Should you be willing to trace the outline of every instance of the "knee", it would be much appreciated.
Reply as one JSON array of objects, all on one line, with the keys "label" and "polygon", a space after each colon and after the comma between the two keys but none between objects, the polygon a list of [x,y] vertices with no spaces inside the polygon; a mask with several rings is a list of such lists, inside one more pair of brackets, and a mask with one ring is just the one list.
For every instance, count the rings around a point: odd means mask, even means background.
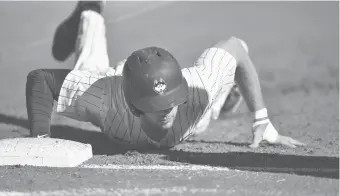
[{"label": "knee", "polygon": [[26,88],[25,93],[26,91],[26,98],[31,97],[33,92],[32,90],[36,83],[42,83],[43,77],[42,70],[38,69],[36,70],[30,71],[27,76],[26,84]]},{"label": "knee", "polygon": [[36,81],[40,80],[39,81],[44,79],[44,71],[41,69],[35,69],[37,70],[33,70],[28,73],[27,78],[27,83],[35,81]]}]

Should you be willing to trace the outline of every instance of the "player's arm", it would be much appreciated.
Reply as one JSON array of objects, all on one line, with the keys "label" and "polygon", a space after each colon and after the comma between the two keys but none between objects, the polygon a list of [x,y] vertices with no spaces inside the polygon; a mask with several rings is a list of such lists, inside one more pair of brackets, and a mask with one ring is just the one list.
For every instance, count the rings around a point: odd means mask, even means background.
[{"label": "player's arm", "polygon": [[253,130],[253,143],[249,146],[253,148],[258,148],[260,141],[266,140],[271,143],[283,144],[292,147],[304,145],[304,144],[289,137],[281,136],[273,126],[269,119],[267,114],[267,110],[264,102],[260,84],[258,75],[255,67],[248,53],[248,47],[245,42],[235,37],[232,37],[225,41],[222,41],[215,46],[221,48],[232,55],[235,59],[237,63],[237,67],[235,73],[235,80],[240,89],[243,96],[250,111],[255,113],[254,117]]},{"label": "player's arm", "polygon": [[261,88],[257,72],[253,63],[248,54],[248,48],[246,44],[241,40],[235,37],[232,37],[226,41],[222,41],[215,46],[223,49],[232,55],[236,59],[237,65],[235,76],[235,80],[240,89],[248,107],[251,112],[255,112],[265,108],[265,104],[262,97]]}]

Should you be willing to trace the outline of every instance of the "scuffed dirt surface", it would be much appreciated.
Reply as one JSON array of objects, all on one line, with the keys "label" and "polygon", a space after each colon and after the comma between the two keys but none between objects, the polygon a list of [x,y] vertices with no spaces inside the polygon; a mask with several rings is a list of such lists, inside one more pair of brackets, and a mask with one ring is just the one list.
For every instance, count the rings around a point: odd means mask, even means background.
[{"label": "scuffed dirt surface", "polygon": [[43,191],[66,190],[88,188],[100,188],[106,190],[116,190],[123,189],[132,190],[136,188],[136,190],[158,188],[161,190],[165,188],[174,187],[173,192],[175,192],[187,195],[185,190],[201,189],[201,195],[204,190],[216,195],[234,194],[239,193],[238,195],[246,195],[250,194],[255,195],[325,195],[327,189],[327,195],[336,195],[338,191],[336,187],[339,181],[335,180],[309,177],[307,176],[297,176],[286,174],[275,174],[255,172],[250,172],[228,171],[229,172],[185,171],[178,172],[153,170],[145,171],[132,170],[116,171],[112,170],[84,169],[75,168],[71,169],[40,168],[24,167],[7,167],[0,169],[0,173],[1,179],[0,190],[14,190],[18,192],[25,191],[30,191],[34,192]]},{"label": "scuffed dirt surface", "polygon": [[[55,137],[73,140],[91,144],[95,157],[84,164],[185,165],[190,164],[228,167],[244,171],[214,172],[121,171],[82,169],[77,168],[69,169],[18,167],[0,167],[0,190],[30,192],[42,190],[53,190],[87,188],[104,188],[105,190],[123,188],[152,188],[187,187],[180,194],[191,195],[190,188],[204,188],[211,190],[208,194],[225,195],[338,195],[339,159],[339,41],[338,2],[176,2],[122,22],[107,22],[108,38],[111,62],[113,63],[124,58],[137,48],[152,45],[164,46],[174,54],[183,67],[191,65],[203,49],[222,39],[234,35],[243,39],[248,43],[251,56],[258,70],[266,103],[273,122],[280,132],[307,143],[307,147],[292,149],[280,146],[269,146],[264,144],[258,149],[252,150],[247,147],[251,140],[250,126],[251,119],[244,104],[236,115],[222,114],[220,119],[212,122],[207,131],[172,149],[159,151],[151,150],[136,151],[123,149],[111,143],[94,126],[77,122],[54,115],[52,132]],[[74,2],[0,2],[0,17],[3,27],[0,33],[0,90],[0,138],[23,137],[28,136],[28,127],[24,96],[26,76],[30,70],[40,68],[72,68],[73,58],[63,63],[57,62],[51,58],[51,41],[55,26],[68,15],[73,8]],[[109,2],[104,16],[111,21],[120,16],[140,10],[144,5],[140,3],[124,5],[120,2]],[[282,168],[280,173],[268,171],[268,168]],[[289,171],[281,172],[284,167],[293,168],[294,172]],[[23,22],[22,18],[27,18],[27,22]]]}]

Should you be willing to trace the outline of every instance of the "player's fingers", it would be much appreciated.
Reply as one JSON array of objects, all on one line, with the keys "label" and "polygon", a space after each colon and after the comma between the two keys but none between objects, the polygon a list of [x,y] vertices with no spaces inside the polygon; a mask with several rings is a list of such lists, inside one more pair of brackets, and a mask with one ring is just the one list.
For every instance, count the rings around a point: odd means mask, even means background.
[{"label": "player's fingers", "polygon": [[295,145],[289,142],[283,142],[285,143],[281,143],[289,147],[293,148],[297,147]]},{"label": "player's fingers", "polygon": [[286,141],[295,146],[305,146],[305,144],[299,141],[287,136],[284,136],[285,140],[288,140]]},{"label": "player's fingers", "polygon": [[297,146],[306,146],[306,144],[301,142],[297,140],[291,139],[291,143]]},{"label": "player's fingers", "polygon": [[257,132],[255,132],[253,136],[253,140],[252,144],[249,145],[250,148],[258,148],[261,141],[262,141],[262,137],[261,134],[260,134]]},{"label": "player's fingers", "polygon": [[297,147],[292,143],[291,138],[285,136],[281,136],[277,138],[276,143],[278,144],[280,144],[293,148]]},{"label": "player's fingers", "polygon": [[249,145],[250,148],[258,148],[260,143],[262,140],[262,138],[256,135],[255,134],[253,140],[252,144]]},{"label": "player's fingers", "polygon": [[254,149],[259,147],[259,143],[253,143],[249,145],[249,147]]},{"label": "player's fingers", "polygon": [[252,144],[251,145],[250,143],[249,148],[253,148],[254,149],[259,147],[260,145],[261,144],[254,143]]}]

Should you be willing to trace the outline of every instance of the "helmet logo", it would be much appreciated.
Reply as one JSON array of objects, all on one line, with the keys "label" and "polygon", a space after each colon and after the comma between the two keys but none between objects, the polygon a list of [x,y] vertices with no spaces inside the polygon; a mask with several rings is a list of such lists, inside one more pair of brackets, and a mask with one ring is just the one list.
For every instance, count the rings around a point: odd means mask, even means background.
[{"label": "helmet logo", "polygon": [[161,77],[159,80],[154,80],[154,84],[153,89],[156,93],[161,95],[162,94],[166,91],[167,85],[165,82]]}]

